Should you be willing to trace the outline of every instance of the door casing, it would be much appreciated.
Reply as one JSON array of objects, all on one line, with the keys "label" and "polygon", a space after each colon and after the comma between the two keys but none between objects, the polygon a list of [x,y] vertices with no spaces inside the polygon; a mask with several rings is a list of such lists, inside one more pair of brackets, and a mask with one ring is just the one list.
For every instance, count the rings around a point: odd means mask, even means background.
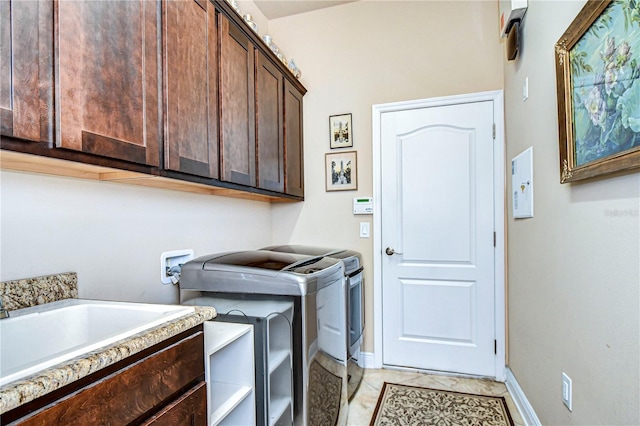
[{"label": "door casing", "polygon": [[415,109],[485,101],[493,101],[495,129],[494,152],[494,225],[496,236],[494,271],[495,281],[495,320],[496,352],[495,379],[504,382],[506,378],[506,297],[505,274],[505,218],[506,214],[505,205],[506,194],[505,177],[504,102],[502,90],[484,92],[373,105],[372,110],[373,162],[373,193],[374,199],[373,234],[374,285],[373,294],[374,318],[374,344],[373,367],[383,368],[382,345],[382,260],[383,252],[381,206],[381,153],[381,115],[385,113]]}]

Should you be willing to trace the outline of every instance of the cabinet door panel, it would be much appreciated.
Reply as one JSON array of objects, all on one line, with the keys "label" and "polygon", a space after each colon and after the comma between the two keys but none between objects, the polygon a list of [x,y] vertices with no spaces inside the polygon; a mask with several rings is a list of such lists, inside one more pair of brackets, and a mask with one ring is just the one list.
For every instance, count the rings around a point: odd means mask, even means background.
[{"label": "cabinet door panel", "polygon": [[218,178],[217,95],[217,28],[215,7],[208,1],[197,2],[194,0],[167,0],[164,7],[165,79],[165,109],[166,113],[165,168],[201,176]]},{"label": "cabinet door panel", "polygon": [[222,180],[255,187],[255,120],[253,95],[254,89],[254,60],[253,47],[249,39],[225,17],[220,13],[221,51],[221,134]]},{"label": "cabinet door panel", "polygon": [[56,72],[57,145],[64,148],[151,165],[159,166],[159,102],[158,73],[160,4],[156,1],[111,0],[107,1],[60,1],[55,3],[57,9],[56,42],[57,61]]},{"label": "cabinet door panel", "polygon": [[285,146],[286,180],[285,191],[287,194],[304,197],[304,175],[303,144],[303,113],[302,94],[289,82],[285,80],[285,128],[284,132]]},{"label": "cabinet door panel", "polygon": [[142,424],[144,426],[207,426],[207,405],[206,382],[199,383],[179,398],[150,419]]},{"label": "cabinet door panel", "polygon": [[257,54],[255,93],[256,101],[257,139],[256,147],[258,162],[257,174],[259,188],[280,192],[284,192],[284,156],[283,133],[283,80],[282,73],[261,53]]},{"label": "cabinet door panel", "polygon": [[0,134],[33,141],[53,141],[53,21],[53,2],[25,1],[0,1]]}]

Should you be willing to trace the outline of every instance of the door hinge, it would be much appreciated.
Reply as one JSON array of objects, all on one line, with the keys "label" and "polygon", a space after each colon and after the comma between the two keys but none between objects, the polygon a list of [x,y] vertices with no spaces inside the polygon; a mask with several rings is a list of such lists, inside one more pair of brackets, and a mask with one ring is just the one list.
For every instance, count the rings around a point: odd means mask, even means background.
[{"label": "door hinge", "polygon": [[497,355],[497,340],[494,340],[494,354]]},{"label": "door hinge", "polygon": [[493,132],[493,139],[497,138],[496,137],[496,125],[497,124],[493,123],[493,128],[492,126]]},{"label": "door hinge", "polygon": [[493,235],[493,246],[496,247],[496,243],[497,239],[496,241],[497,235],[496,237],[496,233],[494,230]]}]

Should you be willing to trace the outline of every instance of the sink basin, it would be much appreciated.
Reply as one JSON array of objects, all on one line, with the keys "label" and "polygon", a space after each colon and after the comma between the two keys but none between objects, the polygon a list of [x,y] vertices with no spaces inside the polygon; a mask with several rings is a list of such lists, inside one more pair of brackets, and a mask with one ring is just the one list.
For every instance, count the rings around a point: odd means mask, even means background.
[{"label": "sink basin", "polygon": [[111,302],[75,299],[68,299],[43,305],[11,311],[11,317],[0,320],[0,386],[28,376],[78,356],[111,344],[125,338],[194,312],[194,308],[175,305],[165,305],[119,302]]}]

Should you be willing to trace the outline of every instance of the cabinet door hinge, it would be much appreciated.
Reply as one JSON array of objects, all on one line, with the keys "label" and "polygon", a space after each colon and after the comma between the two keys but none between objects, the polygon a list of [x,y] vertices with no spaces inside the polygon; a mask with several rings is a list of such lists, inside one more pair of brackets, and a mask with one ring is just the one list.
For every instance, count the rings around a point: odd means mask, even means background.
[{"label": "cabinet door hinge", "polygon": [[497,239],[496,241],[497,235],[496,237],[496,233],[494,230],[493,235],[493,246],[496,247],[496,243]]},{"label": "cabinet door hinge", "polygon": [[496,126],[494,122],[493,124],[493,139],[497,138],[496,137]]},{"label": "cabinet door hinge", "polygon": [[497,355],[497,340],[494,340],[494,354]]}]

